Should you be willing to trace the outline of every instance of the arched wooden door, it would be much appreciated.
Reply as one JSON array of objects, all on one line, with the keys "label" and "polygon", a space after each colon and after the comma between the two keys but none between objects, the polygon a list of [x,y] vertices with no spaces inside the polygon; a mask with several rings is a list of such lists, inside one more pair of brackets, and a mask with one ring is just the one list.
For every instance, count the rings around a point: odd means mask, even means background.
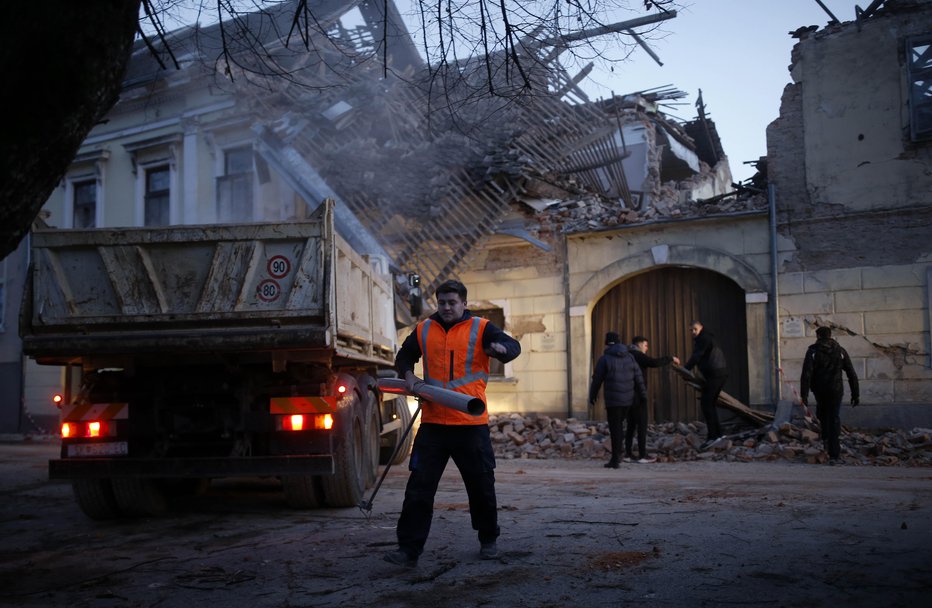
[{"label": "arched wooden door", "polygon": [[[650,356],[677,355],[684,365],[692,352],[692,337],[687,326],[694,319],[702,321],[705,331],[713,332],[728,361],[730,372],[725,391],[746,403],[748,399],[747,333],[744,291],[728,277],[708,270],[678,267],[666,267],[637,275],[615,286],[596,304],[592,316],[592,365],[603,352],[605,332],[617,331],[625,343],[630,343],[635,335],[648,337]],[[648,369],[648,380],[651,422],[701,420],[695,390],[685,384],[682,379],[667,368]],[[604,408],[599,407],[589,415],[596,419],[605,419]]]}]

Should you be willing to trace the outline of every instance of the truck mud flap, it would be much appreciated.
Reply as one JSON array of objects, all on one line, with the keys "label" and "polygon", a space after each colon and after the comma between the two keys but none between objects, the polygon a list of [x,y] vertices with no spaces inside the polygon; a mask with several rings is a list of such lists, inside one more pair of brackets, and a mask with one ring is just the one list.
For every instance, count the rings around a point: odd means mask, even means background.
[{"label": "truck mud flap", "polygon": [[206,477],[210,478],[252,476],[315,475],[331,475],[335,472],[333,456],[328,455],[303,455],[237,458],[208,457],[190,458],[137,459],[131,458],[90,458],[49,460],[49,479],[135,478],[169,478]]}]

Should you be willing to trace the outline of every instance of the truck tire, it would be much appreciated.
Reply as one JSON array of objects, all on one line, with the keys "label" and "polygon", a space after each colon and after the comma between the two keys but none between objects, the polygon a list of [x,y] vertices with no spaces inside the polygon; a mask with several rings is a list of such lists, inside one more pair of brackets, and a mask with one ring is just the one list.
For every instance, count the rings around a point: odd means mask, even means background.
[{"label": "truck tire", "polygon": [[122,514],[114,495],[113,488],[109,479],[80,479],[72,481],[72,486],[77,503],[84,514],[93,520],[109,520],[118,518]]},{"label": "truck tire", "polygon": [[367,423],[365,429],[365,440],[366,456],[365,460],[366,488],[371,487],[378,475],[378,469],[380,457],[380,446],[381,430],[380,415],[377,396],[373,391],[367,389],[365,400],[365,414]]},{"label": "truck tire", "polygon": [[408,407],[406,399],[402,398],[398,398],[393,401],[393,407],[396,415],[401,423],[400,428],[391,434],[392,439],[389,445],[381,449],[381,455],[380,460],[381,464],[388,464],[395,465],[402,464],[409,456],[413,442],[414,436],[414,431],[409,432],[401,444],[401,447],[395,456],[394,460],[389,461],[396,447],[401,440],[403,434],[411,422],[411,413]]},{"label": "truck tire", "polygon": [[285,501],[288,507],[295,509],[312,509],[321,507],[324,503],[323,493],[319,477],[310,475],[291,475],[282,477],[282,482],[284,493]]},{"label": "truck tire", "polygon": [[367,475],[365,470],[367,457],[364,440],[365,425],[357,406],[349,419],[349,428],[335,441],[334,452],[334,474],[330,476],[321,476],[321,483],[326,504],[332,507],[354,507],[359,505],[365,491]]},{"label": "truck tire", "polygon": [[112,484],[116,501],[121,510],[128,515],[148,517],[163,515],[167,510],[167,501],[164,493],[152,479],[113,479]]}]

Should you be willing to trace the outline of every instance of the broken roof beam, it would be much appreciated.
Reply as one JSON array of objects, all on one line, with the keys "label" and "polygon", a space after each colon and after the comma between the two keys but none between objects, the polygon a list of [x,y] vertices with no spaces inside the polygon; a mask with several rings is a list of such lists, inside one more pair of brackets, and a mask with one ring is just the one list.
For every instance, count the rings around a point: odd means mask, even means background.
[{"label": "broken roof beam", "polygon": [[636,27],[658,23],[676,17],[676,11],[672,10],[659,14],[646,16],[626,21],[583,30],[573,33],[564,34],[537,41],[541,45],[550,46],[567,47],[573,43],[604,35],[615,33],[623,33]]}]

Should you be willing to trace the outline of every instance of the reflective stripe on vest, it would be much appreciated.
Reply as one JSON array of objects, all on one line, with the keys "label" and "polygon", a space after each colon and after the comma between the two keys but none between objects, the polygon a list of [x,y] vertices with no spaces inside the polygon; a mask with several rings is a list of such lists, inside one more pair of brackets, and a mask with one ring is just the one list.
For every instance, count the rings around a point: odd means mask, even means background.
[{"label": "reflective stripe on vest", "polygon": [[[477,397],[485,402],[485,389],[489,373],[488,357],[482,349],[481,341],[486,320],[480,317],[474,317],[466,321],[461,321],[446,330],[431,319],[423,320],[418,329],[418,342],[421,349],[423,380],[430,385]],[[487,422],[487,414],[477,417],[426,401],[422,421],[446,424],[481,424]]]}]

